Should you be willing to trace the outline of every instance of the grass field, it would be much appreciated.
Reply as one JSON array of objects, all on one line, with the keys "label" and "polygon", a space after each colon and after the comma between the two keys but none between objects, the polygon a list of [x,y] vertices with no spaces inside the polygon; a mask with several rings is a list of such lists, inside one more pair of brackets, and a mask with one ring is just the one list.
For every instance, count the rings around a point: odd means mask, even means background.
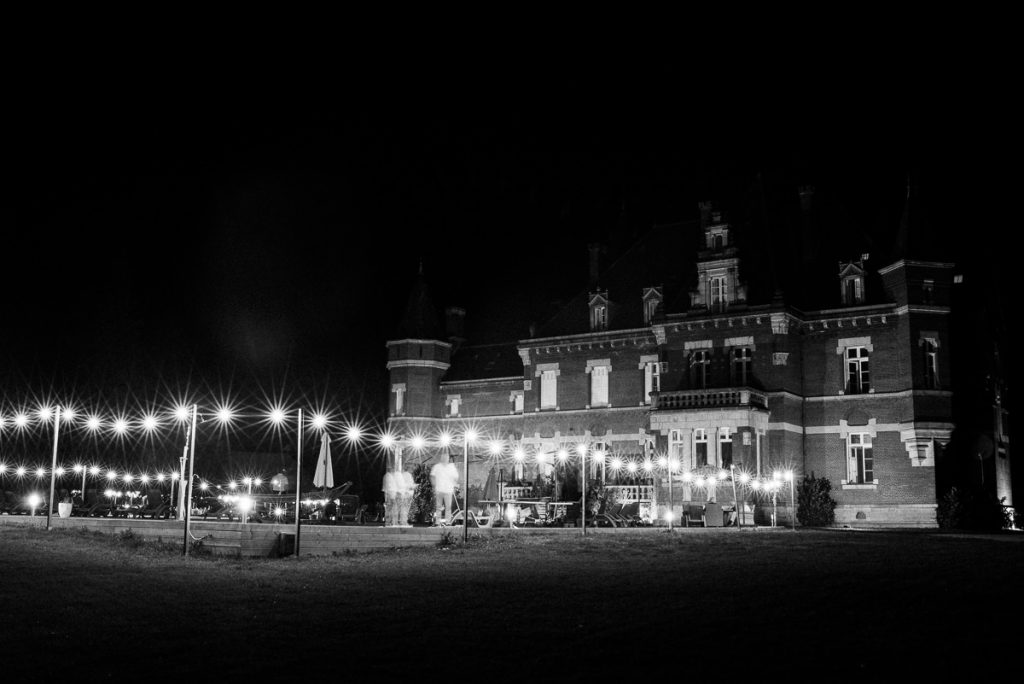
[{"label": "grass field", "polygon": [[1019,536],[987,537],[919,532],[855,532],[776,529],[687,531],[643,536],[607,535],[558,539],[529,536],[471,540],[467,547],[391,551],[326,558],[247,560],[180,556],[180,547],[84,532],[0,527],[0,681],[222,681],[434,681],[478,683],[540,681],[642,681],[656,675],[672,681],[748,678],[795,681],[875,680],[977,677],[1003,672],[1015,659],[1020,623],[1013,603],[1021,590],[1024,544]]}]

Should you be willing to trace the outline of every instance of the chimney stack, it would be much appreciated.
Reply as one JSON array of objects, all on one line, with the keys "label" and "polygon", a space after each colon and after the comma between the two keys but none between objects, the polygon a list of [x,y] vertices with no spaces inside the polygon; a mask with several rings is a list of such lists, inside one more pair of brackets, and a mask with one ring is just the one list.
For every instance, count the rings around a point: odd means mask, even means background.
[{"label": "chimney stack", "polygon": [[448,340],[454,347],[458,347],[461,343],[465,342],[465,328],[464,326],[466,310],[459,307],[448,307],[445,309],[446,335]]},{"label": "chimney stack", "polygon": [[705,228],[711,224],[712,216],[712,202],[708,201],[699,202],[700,218],[700,224],[701,228]]},{"label": "chimney stack", "polygon": [[600,243],[588,243],[589,259],[589,277],[588,284],[591,289],[595,289],[599,281],[600,265],[600,257],[603,247]]}]

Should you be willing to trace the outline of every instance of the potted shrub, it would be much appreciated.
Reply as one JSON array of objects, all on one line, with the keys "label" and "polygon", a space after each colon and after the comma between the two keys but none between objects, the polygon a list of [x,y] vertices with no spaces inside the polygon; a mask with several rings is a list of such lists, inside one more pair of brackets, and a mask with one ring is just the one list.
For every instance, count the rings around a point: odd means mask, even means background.
[{"label": "potted shrub", "polygon": [[71,517],[73,505],[73,501],[71,496],[65,493],[58,505],[59,518],[67,518]]}]

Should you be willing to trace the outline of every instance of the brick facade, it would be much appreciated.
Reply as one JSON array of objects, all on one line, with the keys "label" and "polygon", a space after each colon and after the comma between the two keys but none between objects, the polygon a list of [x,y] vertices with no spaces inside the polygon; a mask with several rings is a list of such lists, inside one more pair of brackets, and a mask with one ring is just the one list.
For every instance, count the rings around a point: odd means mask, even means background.
[{"label": "brick facade", "polygon": [[[514,341],[517,373],[451,379],[444,364],[457,368],[466,349],[451,354],[447,342],[389,341],[392,398],[389,428],[395,435],[459,433],[468,425],[505,445],[502,455],[489,455],[481,445],[471,449],[470,488],[478,491],[494,465],[512,474],[518,466],[511,449],[523,449],[523,480],[537,479],[546,471],[535,455],[551,459],[560,447],[602,444],[609,454],[638,462],[677,454],[685,472],[706,459],[709,466],[723,466],[721,435],[728,429],[733,466],[755,476],[781,468],[830,479],[837,504],[837,525],[935,525],[935,462],[952,431],[948,349],[949,290],[952,264],[900,260],[881,269],[882,297],[829,309],[803,312],[777,300],[765,305],[748,303],[736,274],[736,249],[727,244],[700,252],[697,271],[710,278],[721,271],[728,280],[694,289],[688,310],[664,313],[642,326],[616,327],[615,308],[607,329],[586,330],[588,298],[575,300],[583,330]],[[936,366],[929,372],[922,339],[938,349]],[[641,292],[617,294],[614,278],[608,278],[608,298],[633,296],[641,307]],[[543,382],[556,382],[554,406],[543,404]],[[668,479],[655,473],[643,479],[663,495]],[[659,387],[645,397],[651,362],[656,364]],[[676,475],[675,496],[700,497]],[[848,352],[863,356],[853,387]],[[395,413],[395,386],[404,385],[404,411]],[[607,381],[607,402],[595,401],[594,384]],[[440,452],[436,446],[414,454],[416,459],[433,460]],[[719,487],[719,501],[731,501],[731,483]],[[854,449],[852,439],[869,446],[867,459]],[[591,457],[591,473],[599,475],[601,466]],[[458,413],[452,415],[450,397],[457,397]],[[452,459],[461,465],[461,450]],[[516,393],[523,395],[517,411]]]}]

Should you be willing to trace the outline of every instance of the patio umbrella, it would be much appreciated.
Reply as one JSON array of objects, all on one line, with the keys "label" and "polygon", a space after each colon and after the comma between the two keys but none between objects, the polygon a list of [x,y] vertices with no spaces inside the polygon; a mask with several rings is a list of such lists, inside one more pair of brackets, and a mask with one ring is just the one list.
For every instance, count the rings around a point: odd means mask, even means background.
[{"label": "patio umbrella", "polygon": [[330,449],[330,440],[325,431],[322,436],[322,443],[317,465],[313,480],[314,486],[323,488],[324,492],[324,496],[326,499],[326,489],[334,487],[333,468]]},{"label": "patio umbrella", "polygon": [[489,471],[488,475],[485,482],[481,499],[486,500],[493,501],[497,500],[497,496],[498,492],[496,478],[495,468],[493,465]]}]

